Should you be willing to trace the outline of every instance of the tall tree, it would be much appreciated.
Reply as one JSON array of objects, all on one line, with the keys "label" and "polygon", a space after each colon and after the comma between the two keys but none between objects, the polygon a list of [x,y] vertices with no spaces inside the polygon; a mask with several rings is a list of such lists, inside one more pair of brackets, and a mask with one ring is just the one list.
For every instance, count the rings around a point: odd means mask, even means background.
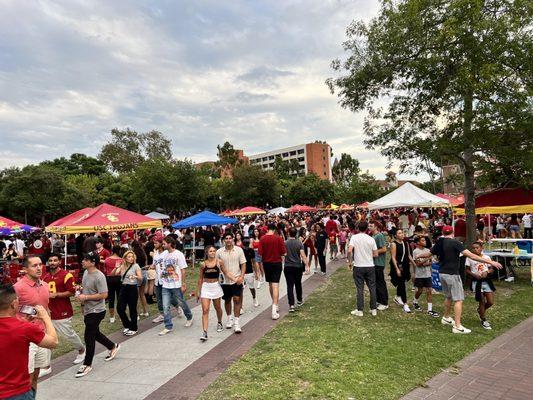
[{"label": "tall tree", "polygon": [[106,172],[106,165],[99,159],[79,153],[73,153],[69,158],[61,157],[50,161],[48,160],[41,163],[41,165],[50,166],[61,170],[66,175],[87,175],[94,176],[102,174]]},{"label": "tall tree", "polygon": [[[533,47],[531,24],[533,13],[533,2],[522,0],[382,0],[379,15],[367,24],[354,21],[347,30],[348,38],[344,45],[349,57],[343,62],[335,60],[332,65],[335,70],[347,74],[326,80],[332,92],[337,91],[341,105],[354,111],[369,109],[369,115],[365,122],[366,146],[378,149],[391,160],[400,161],[402,170],[421,170],[418,161],[428,159],[438,166],[442,156],[456,160],[463,170],[467,223],[467,241],[471,242],[475,238],[474,204],[476,161],[480,159],[491,159],[497,165],[509,163],[508,157],[497,157],[514,149],[514,164],[523,170],[531,163],[533,149],[531,96],[533,91],[531,53]],[[389,100],[383,109],[378,106],[384,103],[376,101],[385,97]]]},{"label": "tall tree", "polygon": [[277,193],[277,182],[275,174],[271,171],[263,171],[259,166],[245,165],[236,166],[233,170],[233,177],[230,181],[228,178],[221,186],[224,203],[229,206],[237,206],[256,205],[263,206],[267,204],[275,204]]},{"label": "tall tree", "polygon": [[360,172],[359,161],[348,154],[342,153],[340,159],[337,164],[333,166],[332,171],[333,178],[336,183],[340,185],[347,186],[349,185],[353,178],[358,176]]},{"label": "tall tree", "polygon": [[334,195],[334,187],[332,183],[327,180],[320,179],[316,174],[312,173],[298,178],[297,178],[291,186],[289,190],[289,200],[294,204],[298,203],[315,206],[321,202],[325,204],[330,203]]}]

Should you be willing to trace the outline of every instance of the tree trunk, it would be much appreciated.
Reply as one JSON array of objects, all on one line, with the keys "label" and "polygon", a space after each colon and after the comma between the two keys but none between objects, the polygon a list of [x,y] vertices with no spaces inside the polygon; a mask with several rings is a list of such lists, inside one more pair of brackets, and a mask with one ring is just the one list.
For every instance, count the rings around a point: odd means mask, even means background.
[{"label": "tree trunk", "polygon": [[[466,147],[463,153],[464,171],[464,190],[465,204],[466,226],[466,246],[470,246],[476,239],[475,203],[475,181],[473,161],[474,152],[471,147]],[[465,143],[468,143],[468,139],[472,137],[473,103],[473,94],[471,90],[468,90],[464,97],[463,120],[463,132],[465,139]]]}]

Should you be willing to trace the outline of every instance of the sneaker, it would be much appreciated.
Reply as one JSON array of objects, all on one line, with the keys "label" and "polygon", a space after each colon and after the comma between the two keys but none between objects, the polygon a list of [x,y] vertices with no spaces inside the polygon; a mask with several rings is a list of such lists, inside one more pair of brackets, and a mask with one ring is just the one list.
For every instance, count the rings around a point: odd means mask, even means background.
[{"label": "sneaker", "polygon": [[51,366],[47,367],[49,368],[42,368],[40,369],[38,378],[41,378],[50,374],[51,374],[52,370]]},{"label": "sneaker", "polygon": [[149,315],[149,313],[147,312],[143,313],[141,313],[140,316],[143,317],[148,317]]},{"label": "sneaker", "polygon": [[240,315],[243,315],[245,312],[245,310],[241,307],[240,311]]},{"label": "sneaker", "polygon": [[224,328],[223,327],[222,323],[220,322],[218,322],[217,325],[216,331],[218,332],[222,332]]},{"label": "sneaker", "polygon": [[432,310],[433,311],[429,311],[426,313],[432,317],[435,317],[436,318],[440,317],[440,314],[439,313]]},{"label": "sneaker", "polygon": [[271,316],[273,320],[275,320],[279,319],[280,316],[278,312],[273,312]]},{"label": "sneaker", "polygon": [[161,336],[165,335],[173,331],[172,330],[172,329],[165,328],[157,335]]},{"label": "sneaker", "polygon": [[164,317],[163,315],[159,315],[151,321],[153,322],[151,323],[159,323],[164,321]]},{"label": "sneaker", "polygon": [[256,300],[255,298],[253,303],[254,307],[259,307],[260,305],[257,299]]},{"label": "sneaker", "polygon": [[481,325],[484,329],[488,330],[492,330],[492,328],[489,322],[485,320],[486,321],[481,321]]},{"label": "sneaker", "polygon": [[191,327],[193,323],[193,319],[192,318],[187,320],[186,321],[184,325],[186,327]]},{"label": "sneaker", "polygon": [[243,331],[242,330],[239,323],[235,323],[234,328],[234,333],[239,334]]},{"label": "sneaker", "polygon": [[78,378],[82,377],[86,375],[92,371],[92,367],[90,366],[82,365],[78,370],[75,375],[76,378]]},{"label": "sneaker", "polygon": [[289,312],[295,312],[295,306],[293,305],[292,304],[289,308]]},{"label": "sneaker", "polygon": [[413,307],[415,311],[422,311],[422,309],[418,303],[413,303]]},{"label": "sneaker", "polygon": [[137,332],[138,331],[129,330],[125,333],[123,334],[127,336],[132,336],[136,334]]},{"label": "sneaker", "polygon": [[372,316],[377,316],[377,310],[375,309],[371,309],[370,312]]},{"label": "sneaker", "polygon": [[115,321],[115,317],[110,317],[109,321],[112,325]]},{"label": "sneaker", "polygon": [[208,340],[208,336],[206,331],[204,331],[200,338],[201,341],[204,342]]},{"label": "sneaker", "polygon": [[231,318],[228,318],[228,320],[226,324],[226,329],[230,329],[232,328],[234,323],[233,320],[234,320],[233,317],[229,317]]},{"label": "sneaker", "polygon": [[352,311],[351,310],[351,315],[362,317],[363,315],[363,311],[360,311],[356,309]]},{"label": "sneaker", "polygon": [[106,361],[110,361],[114,359],[116,356],[120,348],[120,344],[117,343],[113,349],[109,351],[108,355],[106,356],[104,360]]},{"label": "sneaker", "polygon": [[404,304],[403,309],[404,312],[407,313],[412,313],[412,312],[408,305],[406,304]]},{"label": "sneaker", "polygon": [[296,303],[296,307],[300,307],[304,305],[304,301],[297,301]]},{"label": "sneaker", "polygon": [[262,283],[260,279],[258,282],[257,280],[257,286],[256,284],[258,290],[259,288],[260,290],[261,286]]},{"label": "sneaker", "polygon": [[503,280],[506,282],[514,282],[515,278],[512,276],[509,277]]},{"label": "sneaker", "polygon": [[125,336],[126,334],[129,330],[128,328],[124,328],[122,332]]},{"label": "sneaker", "polygon": [[457,328],[454,324],[452,327],[452,333],[457,334],[467,334],[471,333],[471,330],[466,328],[465,327],[461,325],[458,327]]},{"label": "sneaker", "polygon": [[401,297],[397,296],[395,296],[394,298],[394,302],[398,305],[401,306],[405,305],[404,304],[402,300]]},{"label": "sneaker", "polygon": [[382,311],[383,311],[389,308],[389,306],[388,305],[378,304],[377,306],[377,310]]},{"label": "sneaker", "polygon": [[326,272],[322,272],[321,270],[320,274],[321,276],[325,276],[326,274]]},{"label": "sneaker", "polygon": [[443,316],[441,320],[441,323],[444,325],[451,325],[455,322],[454,321],[451,317],[445,317]]},{"label": "sneaker", "polygon": [[84,361],[86,353],[85,354],[85,350],[82,354],[78,353],[77,357],[76,358],[73,362],[73,364],[80,364]]}]

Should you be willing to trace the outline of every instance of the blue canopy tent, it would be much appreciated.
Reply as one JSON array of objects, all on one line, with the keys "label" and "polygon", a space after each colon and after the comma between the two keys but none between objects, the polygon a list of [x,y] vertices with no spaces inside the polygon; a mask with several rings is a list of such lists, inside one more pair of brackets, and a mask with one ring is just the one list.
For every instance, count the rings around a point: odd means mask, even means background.
[{"label": "blue canopy tent", "polygon": [[195,262],[195,241],[196,237],[195,232],[196,227],[217,225],[230,224],[238,224],[238,219],[220,216],[214,213],[208,211],[204,211],[197,214],[182,220],[171,225],[176,229],[194,228],[193,241],[192,261],[194,268]]}]

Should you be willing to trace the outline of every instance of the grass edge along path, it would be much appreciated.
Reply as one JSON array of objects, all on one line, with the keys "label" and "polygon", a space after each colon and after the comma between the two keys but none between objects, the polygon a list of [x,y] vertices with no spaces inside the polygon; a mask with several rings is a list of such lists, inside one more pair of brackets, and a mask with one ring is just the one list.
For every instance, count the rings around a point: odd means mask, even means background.
[{"label": "grass edge along path", "polygon": [[[450,367],[467,355],[533,314],[533,304],[528,297],[531,293],[528,271],[519,271],[517,279],[513,284],[498,281],[494,308],[488,311],[488,317],[493,325],[493,330],[487,331],[481,328],[476,311],[477,305],[472,294],[468,294],[464,305],[463,324],[474,331],[469,335],[453,335],[449,327],[441,325],[440,318],[431,318],[423,312],[405,314],[396,305],[372,318],[368,311],[368,297],[364,317],[351,317],[350,312],[354,307],[354,286],[350,271],[341,267],[325,284],[308,297],[303,309],[286,317],[245,355],[233,365],[202,393],[200,400],[223,399],[395,399],[422,385],[433,376]],[[434,309],[442,314],[443,295],[434,295]],[[425,296],[420,303],[426,309]],[[408,292],[409,301],[413,296],[413,292]],[[389,296],[395,292],[389,286]]]}]

